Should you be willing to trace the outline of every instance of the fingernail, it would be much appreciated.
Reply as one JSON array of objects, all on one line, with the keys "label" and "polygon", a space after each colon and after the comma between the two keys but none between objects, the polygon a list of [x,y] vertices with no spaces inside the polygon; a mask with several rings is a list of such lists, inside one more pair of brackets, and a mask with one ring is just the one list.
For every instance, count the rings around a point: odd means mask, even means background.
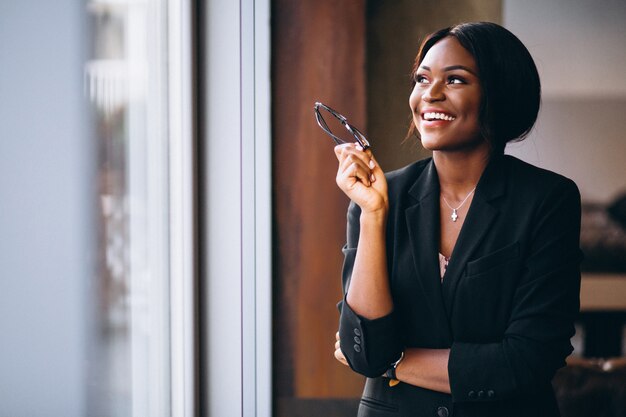
[{"label": "fingernail", "polygon": [[355,146],[357,150],[362,151],[363,151],[363,148],[359,145],[357,145]]},{"label": "fingernail", "polygon": [[376,180],[375,176],[373,175],[375,174],[371,174],[370,176],[371,182],[375,182]]},{"label": "fingernail", "polygon": [[370,159],[369,163],[369,167],[372,169],[376,168],[375,167],[375,163],[373,159]]}]

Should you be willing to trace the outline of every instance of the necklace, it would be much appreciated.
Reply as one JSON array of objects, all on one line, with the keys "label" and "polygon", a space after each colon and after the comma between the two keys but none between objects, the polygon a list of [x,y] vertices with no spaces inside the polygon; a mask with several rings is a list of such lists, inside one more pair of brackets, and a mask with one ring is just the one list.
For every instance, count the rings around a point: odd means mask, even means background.
[{"label": "necklace", "polygon": [[452,210],[452,215],[451,213],[450,217],[454,223],[455,222],[459,219],[458,218],[457,210],[461,208],[467,200],[474,192],[476,188],[475,186],[460,204],[455,208],[451,207],[450,205],[442,194],[442,198],[443,198],[445,204]]}]

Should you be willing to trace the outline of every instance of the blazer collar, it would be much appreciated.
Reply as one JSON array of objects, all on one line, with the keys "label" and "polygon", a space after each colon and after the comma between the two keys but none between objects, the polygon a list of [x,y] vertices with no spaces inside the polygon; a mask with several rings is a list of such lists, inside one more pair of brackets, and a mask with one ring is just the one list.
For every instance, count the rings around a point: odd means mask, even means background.
[{"label": "blazer collar", "polygon": [[[439,184],[437,172],[433,161],[431,160],[409,190],[409,194],[416,199],[416,204],[407,208],[405,212],[415,266],[420,278],[420,282],[428,297],[435,319],[442,314],[447,317],[452,313],[454,294],[468,260],[485,235],[498,215],[499,210],[492,202],[506,193],[506,156],[497,156],[490,161],[479,181],[471,205],[455,246],[442,285],[440,278],[438,258],[440,229],[439,224]],[[448,325],[449,336],[452,332]]]},{"label": "blazer collar", "polygon": [[490,201],[504,195],[506,191],[506,184],[508,163],[511,157],[506,155],[502,155],[493,157],[485,169],[477,185],[476,191],[476,195],[486,201]]},{"label": "blazer collar", "polygon": [[421,286],[432,315],[428,318],[440,331],[434,347],[446,347],[450,345],[452,340],[452,335],[447,312],[445,308],[440,277],[438,257],[439,235],[439,182],[437,172],[432,159],[422,171],[414,184],[409,190],[409,194],[415,199],[415,203],[405,209],[405,214],[414,266],[417,273],[416,278]]},{"label": "blazer collar", "polygon": [[439,186],[438,175],[432,157],[429,162],[423,170],[409,190],[409,194],[411,195],[419,201],[421,201],[433,193],[439,194]]}]

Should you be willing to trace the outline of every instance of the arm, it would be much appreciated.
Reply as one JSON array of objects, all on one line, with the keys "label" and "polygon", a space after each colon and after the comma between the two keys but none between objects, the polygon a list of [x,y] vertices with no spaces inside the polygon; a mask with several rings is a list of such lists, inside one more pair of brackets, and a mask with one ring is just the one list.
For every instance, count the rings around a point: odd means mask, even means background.
[{"label": "arm", "polygon": [[538,208],[531,222],[532,228],[529,248],[522,265],[523,271],[514,293],[508,324],[501,341],[486,344],[456,342],[451,346],[448,368],[452,396],[454,401],[490,401],[526,397],[531,398],[534,393],[545,391],[557,369],[565,365],[565,359],[571,352],[570,338],[574,333],[573,323],[579,309],[580,274],[579,269],[580,196],[574,183],[570,181],[560,181],[550,191]]},{"label": "arm", "polygon": [[[448,364],[450,349],[431,349],[409,348],[404,351],[404,357],[398,365],[396,369],[396,377],[400,380],[408,384],[432,390],[450,394],[450,386],[447,368]],[[336,335],[335,351],[334,355],[337,360],[345,366],[349,366],[345,356],[341,350],[339,332]]]},{"label": "arm", "polygon": [[348,214],[348,240],[344,250],[345,258],[343,276],[345,300],[340,304],[341,313],[339,333],[341,349],[352,369],[366,376],[378,376],[399,357],[401,349],[398,343],[393,316],[393,303],[390,290],[387,269],[385,235],[388,208],[387,185],[383,172],[375,162],[370,151],[364,152],[352,144],[338,146],[335,149],[339,164],[337,176],[337,184],[352,200]]},{"label": "arm", "polygon": [[437,349],[407,348],[403,359],[398,365],[396,369],[396,376],[399,380],[408,384],[432,390],[449,394],[451,392],[448,371],[448,366],[450,349]]}]

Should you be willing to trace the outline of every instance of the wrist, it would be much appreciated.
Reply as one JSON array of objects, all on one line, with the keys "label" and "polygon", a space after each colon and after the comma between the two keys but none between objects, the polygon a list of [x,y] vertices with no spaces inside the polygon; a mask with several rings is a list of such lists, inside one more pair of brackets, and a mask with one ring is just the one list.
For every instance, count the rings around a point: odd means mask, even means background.
[{"label": "wrist", "polygon": [[387,213],[388,211],[386,207],[374,210],[363,211],[360,216],[360,222],[363,224],[384,224],[387,218]]},{"label": "wrist", "polygon": [[390,366],[387,370],[384,375],[385,377],[390,379],[389,385],[392,386],[396,385],[399,381],[396,372],[399,365],[402,361],[404,359],[405,355],[404,351],[402,351],[399,359]]}]

